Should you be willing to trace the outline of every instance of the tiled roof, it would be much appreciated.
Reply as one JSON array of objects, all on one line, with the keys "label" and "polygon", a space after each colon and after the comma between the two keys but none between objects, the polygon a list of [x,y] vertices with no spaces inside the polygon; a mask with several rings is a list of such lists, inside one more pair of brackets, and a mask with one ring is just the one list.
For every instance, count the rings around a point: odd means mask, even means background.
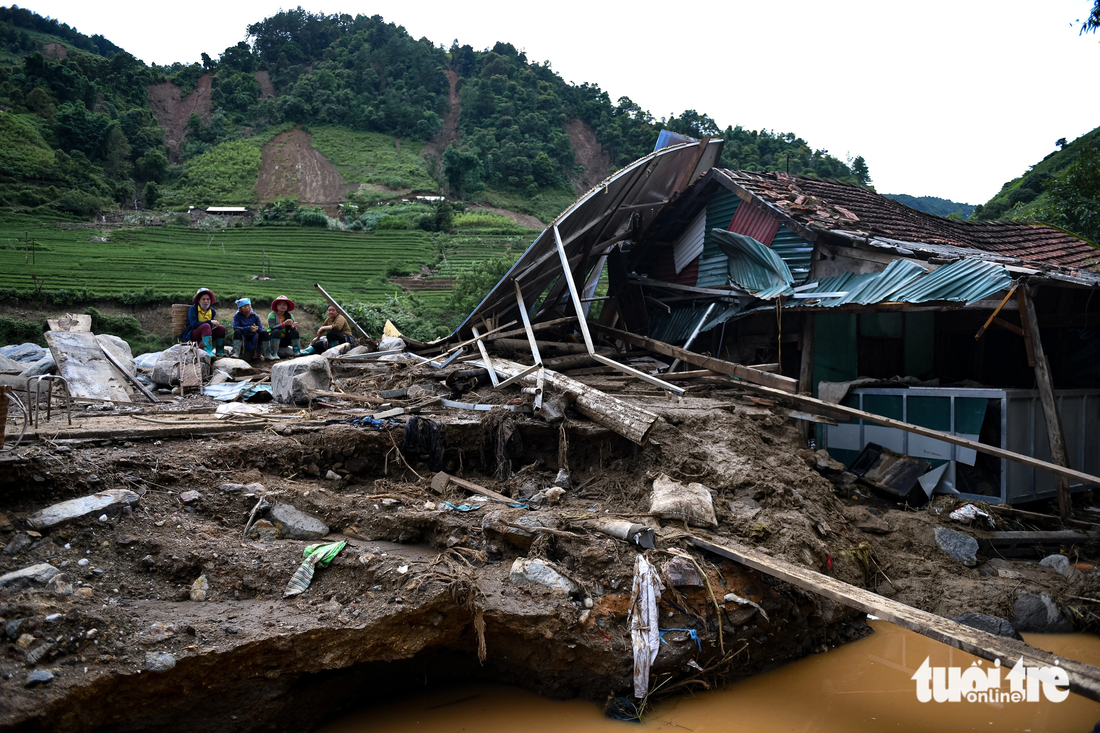
[{"label": "tiled roof", "polygon": [[723,174],[738,186],[757,196],[808,228],[818,230],[837,230],[905,241],[970,248],[1028,261],[1065,267],[1099,270],[1100,250],[1081,238],[1050,226],[1013,222],[972,222],[947,219],[915,210],[896,201],[854,185],[790,175],[780,172],[763,173],[723,170]]}]

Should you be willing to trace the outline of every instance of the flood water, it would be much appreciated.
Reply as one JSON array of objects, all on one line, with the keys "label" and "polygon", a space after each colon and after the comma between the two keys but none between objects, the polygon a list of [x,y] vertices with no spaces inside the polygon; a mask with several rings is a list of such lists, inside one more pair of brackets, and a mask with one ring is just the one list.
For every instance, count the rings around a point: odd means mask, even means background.
[{"label": "flood water", "polygon": [[[666,699],[653,706],[642,725],[607,719],[598,705],[587,701],[555,702],[513,687],[482,684],[430,689],[348,714],[323,728],[321,733],[379,733],[385,731],[439,733],[461,731],[543,733],[573,732],[690,731],[694,733],[743,731],[817,733],[944,731],[1028,731],[1036,733],[1089,733],[1100,719],[1100,704],[1071,694],[1063,701],[984,703],[918,701],[912,676],[929,656],[931,666],[968,668],[977,658],[883,621],[871,621],[875,633],[859,641],[789,664],[779,669],[734,683],[728,689]],[[1100,666],[1100,637],[1088,635],[1027,635],[1027,643],[1068,658]]]}]

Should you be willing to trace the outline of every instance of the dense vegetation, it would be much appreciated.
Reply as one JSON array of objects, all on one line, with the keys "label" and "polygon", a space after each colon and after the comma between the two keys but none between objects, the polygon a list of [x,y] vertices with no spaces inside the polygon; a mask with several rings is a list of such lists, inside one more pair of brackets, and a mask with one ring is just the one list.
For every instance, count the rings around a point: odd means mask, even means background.
[{"label": "dense vegetation", "polygon": [[1061,139],[1056,144],[1059,149],[1049,154],[1022,176],[1006,183],[990,201],[976,207],[972,217],[976,220],[1011,219],[1021,221],[1038,221],[1057,225],[1084,236],[1094,242],[1100,242],[1100,127],[1071,142]]},{"label": "dense vegetation", "polygon": [[917,197],[905,194],[885,194],[886,197],[896,200],[914,209],[939,216],[946,217],[956,217],[964,219],[968,219],[976,208],[974,205],[958,202],[931,196],[923,196]]}]

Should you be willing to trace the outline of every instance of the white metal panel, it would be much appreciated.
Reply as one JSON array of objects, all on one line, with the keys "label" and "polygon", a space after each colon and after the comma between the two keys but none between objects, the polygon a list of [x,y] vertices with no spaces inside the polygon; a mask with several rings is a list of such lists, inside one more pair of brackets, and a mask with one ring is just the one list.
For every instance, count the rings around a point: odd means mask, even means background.
[{"label": "white metal panel", "polygon": [[704,246],[705,234],[706,212],[704,208],[675,242],[673,251],[674,257],[675,270],[678,275],[688,264],[702,253]]}]

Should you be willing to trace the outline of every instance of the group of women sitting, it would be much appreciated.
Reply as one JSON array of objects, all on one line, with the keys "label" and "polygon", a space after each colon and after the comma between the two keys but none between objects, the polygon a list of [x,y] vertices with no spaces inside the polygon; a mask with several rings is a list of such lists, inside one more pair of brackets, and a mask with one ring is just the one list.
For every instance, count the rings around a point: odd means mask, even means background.
[{"label": "group of women sitting", "polygon": [[[346,319],[333,306],[329,306],[326,319],[317,331],[317,335],[306,349],[301,349],[298,323],[291,314],[295,308],[295,303],[284,295],[272,300],[266,330],[258,315],[254,312],[249,297],[236,300],[237,309],[232,320],[234,354],[241,358],[279,360],[279,348],[292,348],[294,356],[321,353],[342,343],[354,344],[355,340]],[[216,297],[208,288],[200,288],[193,298],[181,340],[199,343],[210,356],[225,356],[226,327],[217,320]]]}]

